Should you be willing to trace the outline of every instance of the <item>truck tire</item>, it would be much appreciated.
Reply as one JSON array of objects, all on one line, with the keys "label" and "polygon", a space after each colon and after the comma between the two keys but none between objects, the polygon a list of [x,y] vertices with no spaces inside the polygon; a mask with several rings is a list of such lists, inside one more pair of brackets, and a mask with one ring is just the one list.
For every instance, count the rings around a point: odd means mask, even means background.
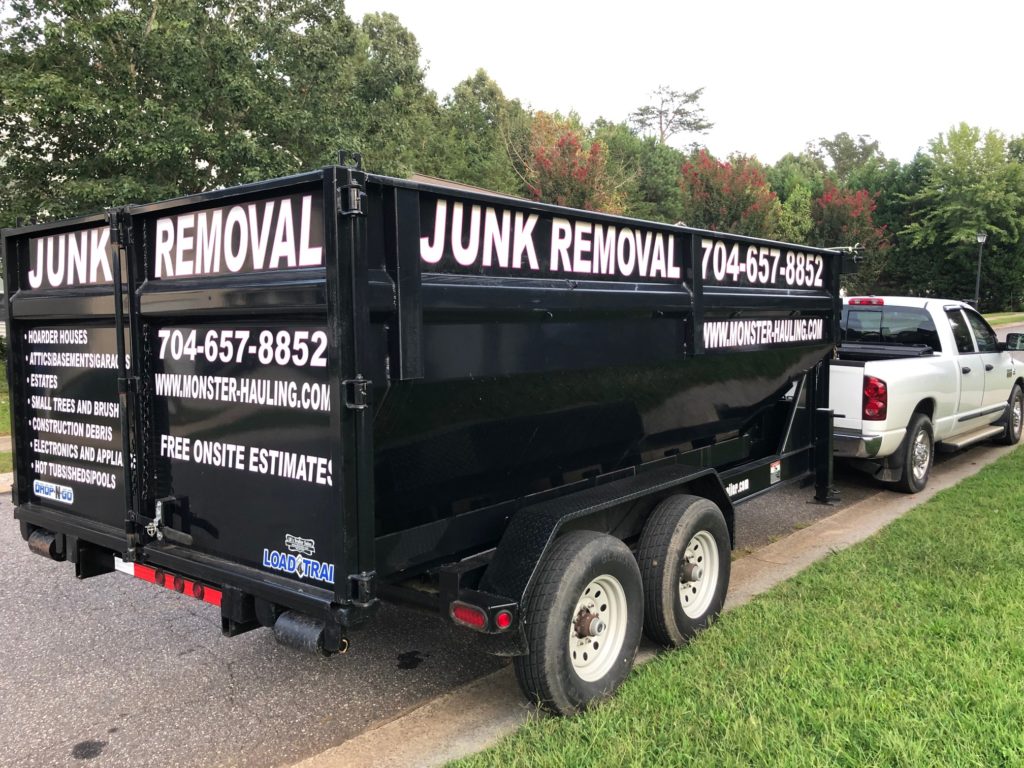
[{"label": "truck tire", "polygon": [[897,490],[907,493],[917,493],[925,488],[934,458],[934,442],[932,426],[930,420],[925,414],[915,413],[910,420],[903,443],[900,448],[902,455],[902,469],[899,479],[894,483]]},{"label": "truck tire", "polygon": [[643,623],[643,593],[638,565],[628,547],[612,536],[591,531],[572,531],[558,538],[542,559],[524,604],[523,619],[530,653],[513,659],[518,684],[526,697],[553,713],[567,715],[583,710],[612,695],[631,670],[640,641]]},{"label": "truck tire", "polygon": [[1008,411],[1003,434],[997,438],[997,442],[1004,445],[1015,445],[1020,441],[1022,429],[1022,421],[1024,421],[1024,394],[1019,384],[1015,384],[1008,397]]},{"label": "truck tire", "polygon": [[721,510],[710,499],[680,494],[661,501],[648,520],[641,535],[637,556],[643,582],[645,599],[644,622],[647,636],[664,647],[680,647],[717,617],[723,607],[730,577],[731,551],[729,532]]}]

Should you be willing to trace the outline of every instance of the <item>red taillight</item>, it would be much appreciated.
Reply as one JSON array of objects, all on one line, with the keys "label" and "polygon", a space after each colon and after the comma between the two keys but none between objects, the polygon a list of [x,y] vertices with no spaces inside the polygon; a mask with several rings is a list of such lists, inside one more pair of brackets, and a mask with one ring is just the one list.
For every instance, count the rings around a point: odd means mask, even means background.
[{"label": "red taillight", "polygon": [[863,387],[863,410],[862,415],[864,420],[885,420],[887,415],[887,388],[884,381],[872,376],[865,376]]},{"label": "red taillight", "polygon": [[848,305],[861,306],[880,306],[884,305],[884,301],[882,298],[874,297],[860,297],[856,298],[852,298],[847,301]]},{"label": "red taillight", "polygon": [[495,624],[499,630],[504,630],[509,628],[512,624],[513,619],[511,611],[505,610],[500,610],[495,617]]},{"label": "red taillight", "polygon": [[476,629],[485,629],[487,624],[487,616],[483,609],[460,602],[452,602],[450,609],[450,613],[453,620],[457,622]]},{"label": "red taillight", "polygon": [[214,587],[209,587],[181,576],[140,564],[126,562],[115,556],[114,561],[115,569],[141,579],[195,598],[219,607],[222,601],[222,593]]}]

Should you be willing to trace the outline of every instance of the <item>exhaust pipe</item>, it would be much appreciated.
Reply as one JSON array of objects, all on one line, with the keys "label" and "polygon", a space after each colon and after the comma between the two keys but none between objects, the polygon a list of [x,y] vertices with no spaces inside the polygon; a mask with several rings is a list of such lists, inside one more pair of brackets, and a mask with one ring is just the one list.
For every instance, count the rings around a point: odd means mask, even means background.
[{"label": "exhaust pipe", "polygon": [[56,561],[62,561],[66,559],[63,551],[58,551],[56,534],[50,532],[43,529],[35,529],[30,535],[28,539],[28,545],[31,551],[37,554]]},{"label": "exhaust pipe", "polygon": [[273,626],[273,632],[278,642],[294,649],[323,656],[330,656],[337,652],[346,653],[348,648],[348,638],[341,638],[340,647],[336,649],[329,649],[325,647],[325,625],[323,621],[295,611],[286,611],[279,616]]}]

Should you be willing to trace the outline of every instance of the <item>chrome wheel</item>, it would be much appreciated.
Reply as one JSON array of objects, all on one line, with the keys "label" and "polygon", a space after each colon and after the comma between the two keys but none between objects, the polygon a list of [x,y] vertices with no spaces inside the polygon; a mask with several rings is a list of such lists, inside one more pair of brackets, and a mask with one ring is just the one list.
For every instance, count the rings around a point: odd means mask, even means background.
[{"label": "chrome wheel", "polygon": [[714,538],[709,531],[701,530],[692,537],[686,547],[683,566],[680,574],[679,597],[684,613],[691,618],[700,617],[706,612],[716,592],[719,570],[719,552]]},{"label": "chrome wheel", "polygon": [[913,476],[917,482],[921,482],[927,477],[931,462],[932,445],[930,436],[925,430],[921,429],[914,436],[914,440],[911,455]]},{"label": "chrome wheel", "polygon": [[578,600],[568,627],[568,643],[571,662],[575,672],[583,681],[594,682],[603,678],[618,660],[627,628],[627,608],[625,592],[619,580],[607,573],[593,579],[587,586]]}]

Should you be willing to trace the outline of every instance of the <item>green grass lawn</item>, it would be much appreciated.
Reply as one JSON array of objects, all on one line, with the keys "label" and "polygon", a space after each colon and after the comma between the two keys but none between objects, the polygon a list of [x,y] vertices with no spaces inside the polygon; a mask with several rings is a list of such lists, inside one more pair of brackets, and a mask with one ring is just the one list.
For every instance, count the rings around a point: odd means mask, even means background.
[{"label": "green grass lawn", "polygon": [[941,493],[863,544],[829,557],[793,579],[727,615],[686,649],[664,654],[634,672],[615,698],[593,712],[572,719],[537,718],[495,747],[458,765],[546,766],[926,766],[1024,766],[1024,493],[1024,450],[1018,450],[953,488]]},{"label": "green grass lawn", "polygon": [[991,326],[997,326],[1016,323],[1024,323],[1024,312],[1004,312],[1002,313],[995,313],[984,315]]},{"label": "green grass lawn", "polygon": [[12,451],[0,452],[0,473],[9,473],[13,471],[12,456]]}]

